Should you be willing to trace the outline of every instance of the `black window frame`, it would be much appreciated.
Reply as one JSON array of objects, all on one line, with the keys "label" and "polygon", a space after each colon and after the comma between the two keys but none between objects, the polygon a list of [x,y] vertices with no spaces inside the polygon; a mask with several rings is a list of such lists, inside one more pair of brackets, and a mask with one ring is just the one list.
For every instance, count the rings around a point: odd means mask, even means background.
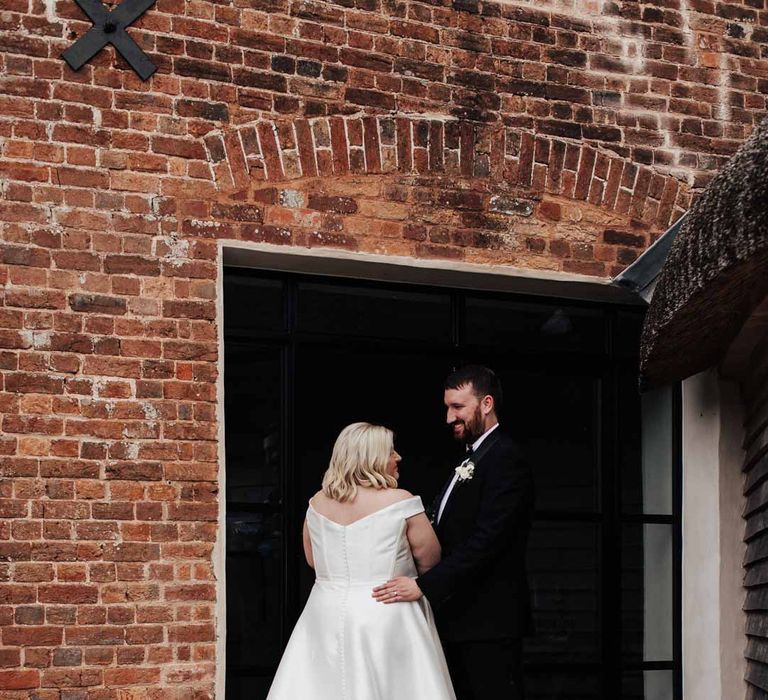
[{"label": "black window frame", "polygon": [[[395,289],[399,292],[432,292],[450,295],[451,311],[450,344],[419,343],[419,351],[452,354],[457,365],[472,355],[473,347],[463,342],[465,301],[470,297],[539,305],[552,305],[599,311],[607,320],[603,353],[549,350],[544,353],[547,357],[567,358],[569,365],[587,367],[601,376],[600,425],[599,510],[595,512],[537,510],[535,520],[595,523],[601,530],[600,574],[601,608],[600,663],[554,664],[556,668],[565,671],[594,671],[600,674],[602,698],[620,697],[623,676],[628,672],[668,670],[673,672],[674,700],[682,700],[682,491],[681,386],[673,387],[673,512],[669,514],[631,514],[623,511],[619,468],[605,469],[605,459],[617,460],[618,373],[622,371],[636,371],[636,357],[624,356],[613,346],[619,313],[637,314],[640,307],[604,301],[590,301],[507,292],[449,288],[432,284],[421,285],[279,271],[224,267],[225,282],[242,276],[281,281],[284,286],[283,303],[284,330],[238,332],[224,327],[224,347],[253,344],[280,349],[283,394],[281,398],[281,488],[285,495],[284,536],[283,645],[287,640],[301,610],[297,571],[302,564],[296,553],[300,547],[301,532],[297,526],[304,504],[298,503],[291,487],[295,480],[294,437],[295,429],[292,405],[295,399],[294,371],[298,346],[310,344],[332,344],[338,341],[338,335],[300,332],[295,329],[298,285],[303,283],[332,285],[344,288]],[[673,660],[660,662],[627,662],[622,653],[621,604],[621,533],[623,524],[655,524],[670,524],[673,535]],[[346,340],[349,346],[374,342],[395,348],[411,341],[360,337]],[[517,360],[536,364],[542,362],[542,352],[506,352]],[[526,664],[526,670],[545,672],[552,671],[554,665]]]}]

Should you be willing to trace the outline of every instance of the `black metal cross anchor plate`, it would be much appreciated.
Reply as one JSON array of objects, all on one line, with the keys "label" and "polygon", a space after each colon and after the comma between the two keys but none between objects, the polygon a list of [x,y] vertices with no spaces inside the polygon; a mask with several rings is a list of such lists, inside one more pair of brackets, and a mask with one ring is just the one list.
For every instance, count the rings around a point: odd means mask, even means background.
[{"label": "black metal cross anchor plate", "polygon": [[99,0],[74,0],[95,25],[61,55],[73,70],[78,70],[107,44],[112,44],[115,48],[143,80],[147,80],[157,69],[149,58],[126,32],[126,28],[154,4],[157,0],[125,0],[110,12]]}]

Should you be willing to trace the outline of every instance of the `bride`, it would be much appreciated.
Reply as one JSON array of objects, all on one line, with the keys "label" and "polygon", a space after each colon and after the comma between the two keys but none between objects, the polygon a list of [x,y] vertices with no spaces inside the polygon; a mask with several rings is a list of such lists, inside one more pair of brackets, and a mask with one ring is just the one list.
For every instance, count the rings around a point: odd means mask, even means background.
[{"label": "bride", "polygon": [[360,422],[345,427],[336,440],[330,464],[324,476],[321,490],[310,499],[303,531],[305,559],[316,572],[316,582],[286,648],[269,693],[268,700],[456,700],[429,603],[424,597],[417,601],[384,606],[372,598],[370,588],[398,576],[415,577],[433,567],[440,559],[440,546],[419,497],[397,488],[399,455],[394,451],[392,431],[384,427]]}]

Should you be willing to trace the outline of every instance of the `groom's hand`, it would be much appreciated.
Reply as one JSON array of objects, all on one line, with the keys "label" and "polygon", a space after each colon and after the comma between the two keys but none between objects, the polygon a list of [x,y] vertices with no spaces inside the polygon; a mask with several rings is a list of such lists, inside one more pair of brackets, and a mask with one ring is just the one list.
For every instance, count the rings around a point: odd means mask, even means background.
[{"label": "groom's hand", "polygon": [[409,577],[402,576],[394,578],[383,584],[373,589],[372,597],[378,601],[386,604],[402,602],[413,602],[419,600],[423,595],[415,580]]}]

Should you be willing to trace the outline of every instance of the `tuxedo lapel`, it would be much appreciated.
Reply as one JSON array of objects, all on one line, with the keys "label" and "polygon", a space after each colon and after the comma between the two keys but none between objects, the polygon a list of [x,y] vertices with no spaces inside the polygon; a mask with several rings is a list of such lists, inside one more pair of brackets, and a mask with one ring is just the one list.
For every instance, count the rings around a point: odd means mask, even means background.
[{"label": "tuxedo lapel", "polygon": [[[488,435],[477,450],[473,452],[469,459],[474,464],[476,469],[482,459],[499,438],[499,430],[498,428]],[[457,495],[457,491],[465,486],[462,481],[457,479],[443,510],[442,516],[440,518],[440,523],[444,522],[456,500]],[[436,505],[433,518],[434,523],[439,526],[438,517],[440,505],[455,475],[451,474],[436,501]],[[459,464],[463,464],[466,458]]]},{"label": "tuxedo lapel", "polygon": [[491,434],[487,436],[478,449],[474,451],[471,457],[471,461],[477,466],[478,464],[500,437],[499,432],[499,428],[496,428]]},{"label": "tuxedo lapel", "polygon": [[441,503],[450,485],[453,478],[453,472],[450,477],[446,481],[438,494],[432,502],[430,520],[435,528],[438,524],[437,520]]},{"label": "tuxedo lapel", "polygon": [[[452,482],[455,475],[455,468],[454,468],[445,482],[439,493],[435,498],[432,504],[431,517],[431,521],[435,529],[438,529],[439,524],[438,519],[441,504]],[[457,467],[466,461],[466,456],[462,461],[457,464]],[[451,499],[450,498],[446,504],[446,509]]]}]

